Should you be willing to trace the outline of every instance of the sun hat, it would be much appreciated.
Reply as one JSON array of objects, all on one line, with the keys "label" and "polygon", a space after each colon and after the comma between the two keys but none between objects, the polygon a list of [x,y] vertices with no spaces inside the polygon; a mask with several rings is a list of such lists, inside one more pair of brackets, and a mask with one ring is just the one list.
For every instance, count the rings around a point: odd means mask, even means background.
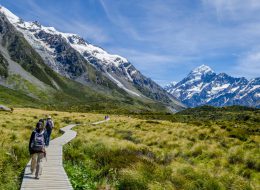
[{"label": "sun hat", "polygon": [[51,117],[52,116],[48,115],[47,119],[51,119]]}]

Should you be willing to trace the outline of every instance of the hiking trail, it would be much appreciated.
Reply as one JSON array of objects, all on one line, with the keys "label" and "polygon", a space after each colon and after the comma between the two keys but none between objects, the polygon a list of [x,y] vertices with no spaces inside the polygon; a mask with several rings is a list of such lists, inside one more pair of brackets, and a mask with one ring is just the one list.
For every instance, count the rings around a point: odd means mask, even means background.
[{"label": "hiking trail", "polygon": [[[75,124],[71,124],[67,126],[59,129],[64,132],[63,135],[52,140],[48,148],[46,148],[47,154],[47,161],[44,157],[43,162],[42,174],[39,180],[36,180],[34,175],[32,175],[30,169],[31,161],[29,161],[25,169],[21,187],[21,190],[47,190],[45,189],[52,190],[74,190],[63,167],[63,157],[62,159],[63,151],[63,146],[77,136],[77,132],[70,130],[77,125]],[[102,123],[108,121],[109,120],[98,122],[91,124],[95,124]]]}]

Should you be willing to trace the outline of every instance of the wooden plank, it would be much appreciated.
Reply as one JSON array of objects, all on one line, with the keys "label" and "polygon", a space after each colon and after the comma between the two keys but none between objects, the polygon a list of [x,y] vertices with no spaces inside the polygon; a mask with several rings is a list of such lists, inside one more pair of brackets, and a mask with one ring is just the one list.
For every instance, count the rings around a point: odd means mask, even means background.
[{"label": "wooden plank", "polygon": [[55,139],[53,139],[50,143],[50,147],[46,148],[47,154],[47,160],[43,158],[43,170],[39,180],[36,180],[30,171],[30,160],[25,169],[25,170],[21,187],[21,190],[47,190],[45,189],[52,190],[61,190],[59,189],[73,190],[72,186],[64,169],[62,163],[62,146],[69,142],[71,140],[76,137],[77,132],[70,130],[77,125],[73,124],[65,127],[61,129],[64,133],[63,135]]},{"label": "wooden plank", "polygon": [[107,119],[107,120],[100,121],[92,123],[92,125],[96,125],[106,122],[107,122],[111,119]]}]

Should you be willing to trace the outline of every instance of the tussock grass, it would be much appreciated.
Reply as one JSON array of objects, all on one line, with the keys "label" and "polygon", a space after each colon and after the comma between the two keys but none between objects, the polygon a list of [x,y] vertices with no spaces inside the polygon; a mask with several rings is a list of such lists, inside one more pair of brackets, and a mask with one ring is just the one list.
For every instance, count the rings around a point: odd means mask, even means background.
[{"label": "tussock grass", "polygon": [[[254,112],[247,111],[250,116],[244,123],[240,120],[237,128],[233,127],[232,121],[228,121],[206,122],[199,120],[200,124],[187,122],[187,118],[174,120],[170,119],[165,120],[150,118],[137,118],[115,115],[111,115],[111,121],[95,126],[91,122],[102,120],[105,115],[99,114],[48,111],[33,109],[15,109],[13,113],[0,112],[0,189],[19,189],[22,171],[29,159],[29,154],[27,149],[29,137],[37,121],[48,114],[53,116],[56,126],[52,138],[59,136],[59,128],[71,123],[80,123],[75,129],[78,133],[77,137],[64,147],[64,165],[74,189],[176,189],[259,189],[260,173],[259,151],[260,139],[257,126],[250,130],[253,120],[258,121],[257,116]],[[239,136],[231,136],[230,134],[238,129]],[[242,138],[245,132],[246,139]]]},{"label": "tussock grass", "polygon": [[[54,138],[60,135],[59,128],[63,127],[69,123],[69,122],[74,123],[85,122],[86,115],[81,113],[58,112],[54,111],[47,111],[35,109],[20,109],[16,108],[13,113],[5,112],[0,112],[0,189],[6,190],[13,189],[19,189],[21,181],[22,174],[25,167],[30,158],[28,150],[28,146],[29,140],[31,133],[39,119],[46,118],[46,115],[50,115],[54,118],[55,126],[53,131],[52,138]],[[96,117],[91,117],[94,119]]]},{"label": "tussock grass", "polygon": [[[78,133],[77,138],[65,146],[65,169],[70,172],[69,176],[75,189],[187,189],[258,189],[260,176],[258,159],[260,155],[259,148],[260,137],[256,134],[247,134],[247,140],[243,139],[230,137],[230,132],[215,123],[198,125],[192,124],[173,122],[162,120],[140,119],[121,116],[111,116],[111,120],[98,126],[87,125],[75,127]],[[83,174],[85,183],[81,183]]]}]

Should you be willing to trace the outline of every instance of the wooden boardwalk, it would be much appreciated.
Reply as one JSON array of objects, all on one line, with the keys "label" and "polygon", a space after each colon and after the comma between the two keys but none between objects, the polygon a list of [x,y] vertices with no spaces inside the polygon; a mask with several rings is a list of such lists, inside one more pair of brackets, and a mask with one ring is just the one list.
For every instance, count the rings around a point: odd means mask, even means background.
[{"label": "wooden boardwalk", "polygon": [[92,125],[97,125],[102,123],[107,122],[111,119],[109,117],[108,119],[101,121],[97,121],[99,122],[92,123]]},{"label": "wooden boardwalk", "polygon": [[75,138],[77,133],[76,132],[71,130],[72,126],[73,127],[77,125],[73,124],[65,127],[61,129],[64,133],[63,135],[57,138],[56,138],[50,142],[50,146],[47,149],[47,161],[46,161],[45,157],[43,161],[43,165],[42,176],[41,174],[39,181],[34,178],[35,176],[31,174],[30,167],[30,160],[26,167],[21,187],[21,190],[73,190],[72,186],[65,171],[63,167],[62,156],[62,146],[70,141],[74,138]]}]

